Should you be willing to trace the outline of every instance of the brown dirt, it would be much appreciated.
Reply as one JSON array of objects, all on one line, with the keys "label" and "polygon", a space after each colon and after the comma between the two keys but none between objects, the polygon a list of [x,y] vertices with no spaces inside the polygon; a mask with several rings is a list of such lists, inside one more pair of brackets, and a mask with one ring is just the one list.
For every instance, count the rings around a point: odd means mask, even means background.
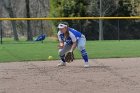
[{"label": "brown dirt", "polygon": [[0,93],[139,93],[140,89],[140,58],[114,58],[112,59],[91,59],[90,62],[91,67],[89,68],[84,68],[83,65],[83,61],[81,60],[75,60],[75,62],[69,64],[68,63],[66,67],[57,67],[58,61],[52,61],[46,62],[48,61],[38,62],[40,61],[34,62],[20,62],[4,63],[0,63]]}]

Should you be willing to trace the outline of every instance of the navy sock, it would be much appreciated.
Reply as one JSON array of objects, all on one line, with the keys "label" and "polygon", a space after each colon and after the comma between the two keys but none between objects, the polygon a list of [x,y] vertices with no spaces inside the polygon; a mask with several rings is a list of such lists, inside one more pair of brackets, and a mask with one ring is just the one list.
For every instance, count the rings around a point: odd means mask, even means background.
[{"label": "navy sock", "polygon": [[65,62],[65,55],[61,56],[60,57],[63,62]]},{"label": "navy sock", "polygon": [[87,53],[85,49],[84,48],[81,52],[81,54],[85,62],[88,62],[88,57]]}]

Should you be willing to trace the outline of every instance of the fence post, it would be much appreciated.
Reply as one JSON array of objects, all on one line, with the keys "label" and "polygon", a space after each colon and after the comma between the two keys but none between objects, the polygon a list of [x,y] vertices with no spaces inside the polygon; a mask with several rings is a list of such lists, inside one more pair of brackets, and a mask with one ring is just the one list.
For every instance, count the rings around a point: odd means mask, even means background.
[{"label": "fence post", "polygon": [[2,21],[0,21],[0,34],[1,32],[0,41],[2,45]]},{"label": "fence post", "polygon": [[[104,38],[104,36],[103,33],[104,35],[103,30],[103,20],[101,19],[99,19],[99,40],[103,40]],[[104,16],[102,14],[102,0],[100,0],[100,7],[99,11],[100,13],[100,17]]]}]

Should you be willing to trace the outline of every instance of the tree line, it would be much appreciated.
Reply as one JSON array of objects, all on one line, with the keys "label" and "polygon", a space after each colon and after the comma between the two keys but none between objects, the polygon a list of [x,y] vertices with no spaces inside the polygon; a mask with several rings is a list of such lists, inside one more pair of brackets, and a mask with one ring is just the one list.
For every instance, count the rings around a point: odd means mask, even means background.
[{"label": "tree line", "polygon": [[[53,2],[51,7],[52,7],[53,10],[51,10],[51,15],[55,17],[89,17],[100,17],[98,16],[107,17],[111,16],[118,17],[122,17],[139,16],[140,12],[140,0],[50,0]],[[81,20],[77,21],[73,20],[69,20],[70,26],[75,28],[79,30],[85,34],[89,40],[99,40],[100,30],[102,30],[104,31],[101,34],[101,39],[139,39],[140,37],[139,24],[140,24],[139,20],[102,20],[102,24],[101,29],[100,29],[99,24],[100,24],[100,20]],[[57,11],[59,12],[54,12]]]}]

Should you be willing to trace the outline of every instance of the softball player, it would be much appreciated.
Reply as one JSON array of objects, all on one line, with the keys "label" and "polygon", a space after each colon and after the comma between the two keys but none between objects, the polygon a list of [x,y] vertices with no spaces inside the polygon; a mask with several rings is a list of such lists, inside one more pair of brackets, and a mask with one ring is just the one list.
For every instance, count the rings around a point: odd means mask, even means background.
[{"label": "softball player", "polygon": [[68,52],[73,52],[76,47],[78,48],[81,53],[82,57],[84,61],[84,67],[89,67],[88,57],[85,47],[86,39],[84,35],[80,32],[74,29],[69,27],[68,24],[69,23],[64,22],[62,24],[61,22],[58,26],[59,30],[57,36],[58,34],[59,46],[59,52],[58,52],[61,59],[61,62],[57,65],[60,66],[66,66],[65,58],[65,54]]}]

